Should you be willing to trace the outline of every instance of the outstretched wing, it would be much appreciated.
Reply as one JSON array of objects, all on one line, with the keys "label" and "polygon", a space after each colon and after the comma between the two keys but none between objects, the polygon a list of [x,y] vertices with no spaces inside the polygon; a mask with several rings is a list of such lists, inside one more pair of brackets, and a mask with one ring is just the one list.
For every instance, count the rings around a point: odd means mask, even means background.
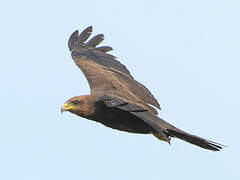
[{"label": "outstretched wing", "polygon": [[116,59],[113,55],[108,54],[107,52],[112,50],[112,48],[108,46],[96,47],[99,44],[104,40],[103,34],[99,34],[94,37],[87,42],[84,42],[88,39],[92,32],[92,25],[83,31],[79,36],[78,30],[73,33],[70,37],[68,44],[73,59],[76,65],[81,69],[88,81],[91,90],[91,94],[113,94],[135,102],[142,103],[146,107],[156,114],[157,114],[156,109],[148,105],[149,104],[154,106],[160,109],[160,106],[157,101],[147,88],[143,85],[135,80],[134,79],[126,67],[118,61]]},{"label": "outstretched wing", "polygon": [[127,112],[139,118],[139,121],[143,121],[153,128],[154,129],[153,134],[155,136],[160,139],[170,143],[170,139],[171,137],[175,137],[181,139],[185,141],[203,148],[208,149],[214,151],[218,151],[223,148],[223,145],[219,144],[191,134],[185,132],[179,129],[167,122],[159,118],[158,116],[147,110],[142,108],[135,104],[130,103],[123,100],[115,97],[111,97],[104,95],[99,98],[99,102],[103,102],[109,109],[110,112],[111,110],[112,109],[116,108],[122,111]]}]

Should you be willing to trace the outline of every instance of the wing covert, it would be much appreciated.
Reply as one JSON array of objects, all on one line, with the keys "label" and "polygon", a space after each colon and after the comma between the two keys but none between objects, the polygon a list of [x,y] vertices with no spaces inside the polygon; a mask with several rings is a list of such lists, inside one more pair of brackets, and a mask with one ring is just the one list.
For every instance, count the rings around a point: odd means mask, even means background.
[{"label": "wing covert", "polygon": [[110,97],[106,95],[104,95],[99,98],[99,101],[104,103],[108,108],[115,108],[119,109],[123,111],[126,111],[139,118],[139,121],[143,121],[149,125],[158,132],[161,137],[162,137],[164,141],[168,142],[170,145],[170,139],[168,136],[167,128],[164,126],[168,126],[170,124],[165,124],[160,121],[156,115],[141,107],[136,104],[134,104],[130,103],[118,98],[114,97]]}]

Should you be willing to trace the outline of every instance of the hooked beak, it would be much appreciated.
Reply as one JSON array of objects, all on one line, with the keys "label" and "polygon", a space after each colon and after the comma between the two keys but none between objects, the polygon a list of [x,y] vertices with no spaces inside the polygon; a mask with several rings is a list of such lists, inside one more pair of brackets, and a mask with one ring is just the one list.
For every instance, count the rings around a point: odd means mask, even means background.
[{"label": "hooked beak", "polygon": [[65,112],[63,111],[68,111],[75,108],[75,107],[66,103],[61,107],[61,113]]}]

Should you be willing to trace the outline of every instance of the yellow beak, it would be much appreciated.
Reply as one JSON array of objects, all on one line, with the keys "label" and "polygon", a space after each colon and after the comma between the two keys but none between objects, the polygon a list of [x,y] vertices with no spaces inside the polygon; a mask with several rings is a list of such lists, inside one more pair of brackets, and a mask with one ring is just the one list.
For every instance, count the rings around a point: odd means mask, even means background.
[{"label": "yellow beak", "polygon": [[75,108],[75,107],[66,103],[61,107],[61,113],[65,112],[63,111],[68,111]]}]

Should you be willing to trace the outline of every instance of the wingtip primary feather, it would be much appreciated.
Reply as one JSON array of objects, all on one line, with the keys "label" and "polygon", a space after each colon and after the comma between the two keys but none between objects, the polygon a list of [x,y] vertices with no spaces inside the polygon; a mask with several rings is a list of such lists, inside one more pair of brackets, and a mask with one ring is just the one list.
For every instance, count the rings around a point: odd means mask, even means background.
[{"label": "wingtip primary feather", "polygon": [[74,43],[78,40],[79,32],[78,30],[77,30],[73,32],[70,37],[68,42],[68,46],[70,51],[73,49],[74,45]]},{"label": "wingtip primary feather", "polygon": [[94,27],[90,26],[88,27],[84,30],[83,30],[79,36],[78,40],[80,41],[78,42],[84,42],[88,39],[92,32],[93,28]]},{"label": "wingtip primary feather", "polygon": [[101,51],[105,53],[113,50],[113,48],[109,46],[100,46],[102,47],[97,47],[96,49]]},{"label": "wingtip primary feather", "polygon": [[99,44],[104,40],[104,35],[103,34],[99,34],[95,36],[87,42],[87,45],[95,47]]}]

